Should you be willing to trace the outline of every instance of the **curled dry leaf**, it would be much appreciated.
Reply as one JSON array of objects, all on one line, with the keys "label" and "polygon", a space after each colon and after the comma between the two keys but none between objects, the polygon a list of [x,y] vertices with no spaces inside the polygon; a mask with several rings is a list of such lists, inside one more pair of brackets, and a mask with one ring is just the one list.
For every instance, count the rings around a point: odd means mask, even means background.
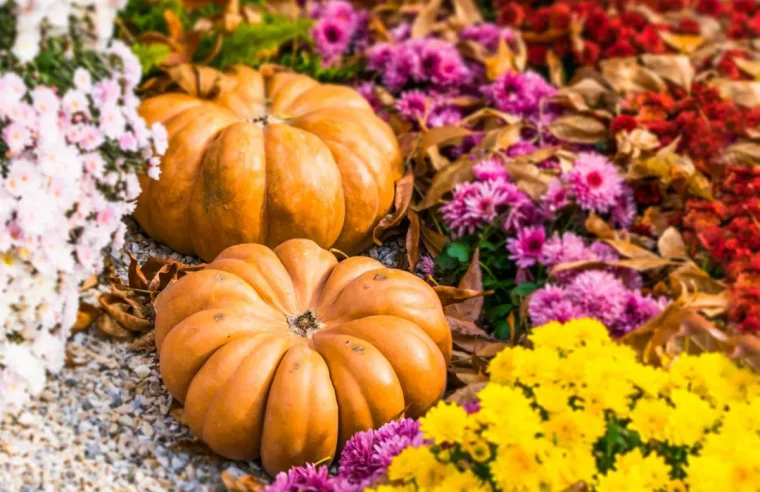
[{"label": "curled dry leaf", "polygon": [[694,52],[706,42],[705,38],[701,36],[691,35],[680,35],[672,33],[666,30],[658,30],[658,33],[664,42],[670,47],[682,53],[690,54]]},{"label": "curled dry leaf", "polygon": [[506,72],[510,70],[517,70],[516,56],[503,37],[499,42],[497,52],[491,56],[487,56],[483,62],[486,70],[486,76],[489,81],[493,81]]},{"label": "curled dry leaf", "polygon": [[74,325],[71,329],[73,334],[74,333],[84,330],[90,326],[102,312],[99,308],[91,304],[84,302],[80,302],[76,321]]},{"label": "curled dry leaf", "polygon": [[686,248],[683,238],[676,228],[672,227],[668,227],[659,238],[657,244],[659,254],[664,257],[672,259],[681,258],[687,258],[688,254]]},{"label": "curled dry leaf", "polygon": [[719,78],[711,80],[711,84],[716,87],[724,98],[731,100],[744,107],[753,108],[760,106],[760,81],[740,81]]},{"label": "curled dry leaf", "polygon": [[661,77],[651,70],[639,65],[636,58],[614,58],[600,62],[600,68],[605,79],[613,88],[616,92],[624,94],[632,92],[661,92],[665,91],[667,87]]},{"label": "curled dry leaf", "polygon": [[444,400],[451,403],[456,403],[460,405],[465,405],[465,404],[478,401],[477,395],[486,385],[488,381],[482,381],[469,384],[456,390]]},{"label": "curled dry leaf", "polygon": [[419,12],[412,25],[411,30],[411,37],[416,38],[423,37],[429,34],[435,26],[442,1],[440,0],[429,0],[422,8]]},{"label": "curled dry leaf", "polygon": [[481,328],[471,321],[450,316],[446,316],[446,319],[453,334],[478,337],[483,337],[488,338],[487,333]]},{"label": "curled dry leaf", "polygon": [[642,62],[645,66],[664,79],[690,92],[692,82],[696,74],[694,67],[688,57],[683,55],[661,55],[645,54],[641,56]]},{"label": "curled dry leaf", "polygon": [[428,253],[434,258],[442,253],[448,239],[445,235],[433,229],[429,228],[423,224],[421,224],[421,240]]},{"label": "curled dry leaf", "polygon": [[758,61],[733,57],[733,62],[740,70],[749,76],[755,79],[760,79],[760,62]]},{"label": "curled dry leaf", "polygon": [[412,208],[418,212],[432,207],[438,204],[445,194],[451,191],[457,184],[470,181],[475,178],[472,170],[477,162],[470,159],[464,158],[457,161],[447,167],[440,170],[435,174],[424,198],[420,203]]},{"label": "curled dry leaf", "polygon": [[636,159],[640,158],[642,154],[655,150],[660,146],[660,141],[656,135],[644,129],[637,128],[631,131],[621,131],[616,134],[617,152],[616,158],[625,158]]},{"label": "curled dry leaf", "polygon": [[595,118],[579,114],[571,114],[557,118],[548,126],[548,130],[556,137],[562,140],[575,143],[593,144],[607,137],[607,126]]},{"label": "curled dry leaf", "polygon": [[420,257],[419,246],[421,238],[421,234],[420,221],[418,213],[412,210],[408,210],[409,227],[407,231],[405,242],[407,251],[408,268],[411,273],[415,273]]},{"label": "curled dry leaf", "polygon": [[477,247],[474,252],[468,269],[460,281],[458,285],[459,290],[476,292],[480,295],[462,296],[462,301],[454,305],[446,306],[444,309],[445,315],[472,322],[475,322],[480,316],[483,304],[483,295],[489,295],[493,292],[484,292],[482,272],[480,264],[480,251]]},{"label": "curled dry leaf", "polygon": [[494,291],[486,291],[461,288],[450,286],[439,286],[441,285],[433,287],[443,307],[454,307],[459,304],[469,300],[477,299],[487,295],[491,295]]},{"label": "curled dry leaf", "polygon": [[462,26],[467,26],[479,23],[483,21],[480,11],[476,4],[473,0],[452,0],[454,7],[456,17]]},{"label": "curled dry leaf", "polygon": [[748,141],[740,141],[731,145],[722,152],[721,160],[726,163],[731,163],[749,165],[760,165],[760,144]]},{"label": "curled dry leaf", "polygon": [[657,255],[639,246],[637,246],[628,241],[625,241],[613,239],[607,239],[605,242],[614,248],[619,254],[625,258],[635,258],[660,259]]},{"label": "curled dry leaf", "polygon": [[486,133],[481,143],[477,146],[477,150],[488,151],[495,151],[501,149],[505,149],[509,147],[520,140],[521,136],[521,131],[523,127],[523,123],[514,123],[491,130]]},{"label": "curled dry leaf", "polygon": [[414,177],[411,172],[407,172],[403,177],[398,180],[395,185],[394,211],[382,218],[373,231],[373,241],[378,245],[382,245],[382,239],[387,231],[399,224],[406,215],[410,206],[414,189]]},{"label": "curled dry leaf", "polygon": [[418,159],[424,159],[431,149],[436,148],[445,144],[455,142],[467,136],[473,135],[472,131],[456,126],[444,126],[431,129],[424,134],[418,148]]},{"label": "curled dry leaf", "polygon": [[146,332],[153,327],[153,322],[148,319],[150,307],[123,295],[123,294],[113,293],[100,296],[99,302],[103,310],[120,325],[129,331]]},{"label": "curled dry leaf", "polygon": [[132,333],[119,325],[112,317],[104,313],[97,318],[95,325],[98,332],[109,337],[120,339],[127,339],[132,337]]},{"label": "curled dry leaf", "polygon": [[565,74],[562,62],[553,50],[548,50],[546,56],[546,61],[549,72],[550,80],[552,84],[558,87],[563,87],[565,84]]},{"label": "curled dry leaf", "polygon": [[129,345],[128,349],[131,351],[152,351],[156,350],[155,341],[155,330],[151,330],[145,334],[135,340]]},{"label": "curled dry leaf", "polygon": [[233,473],[225,469],[221,474],[222,481],[225,487],[228,492],[258,492],[264,490],[268,484],[262,479],[253,475],[242,475]]},{"label": "curled dry leaf", "polygon": [[591,212],[585,222],[584,226],[587,231],[601,239],[615,239],[614,229],[603,219],[593,212]]}]

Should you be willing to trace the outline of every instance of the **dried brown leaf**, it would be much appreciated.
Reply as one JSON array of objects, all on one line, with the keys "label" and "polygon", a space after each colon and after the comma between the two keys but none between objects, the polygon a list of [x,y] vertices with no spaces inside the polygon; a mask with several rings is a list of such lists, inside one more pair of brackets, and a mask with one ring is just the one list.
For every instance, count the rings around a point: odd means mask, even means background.
[{"label": "dried brown leaf", "polygon": [[433,148],[439,147],[444,144],[451,143],[473,134],[473,132],[464,128],[457,126],[444,126],[431,129],[424,134],[418,148],[418,158],[422,160],[427,153]]},{"label": "dried brown leaf", "polygon": [[565,84],[565,77],[564,68],[561,61],[551,48],[547,52],[546,57],[546,61],[549,72],[550,80],[552,84],[558,87],[563,87]]},{"label": "dried brown leaf", "polygon": [[696,74],[694,67],[687,56],[679,55],[663,55],[645,54],[641,56],[643,64],[664,79],[690,92],[692,82]]},{"label": "dried brown leaf", "polygon": [[82,283],[79,288],[80,292],[83,292],[92,288],[96,287],[99,283],[98,276],[94,274],[88,277]]},{"label": "dried brown leaf", "polygon": [[510,70],[514,70],[517,68],[515,55],[510,48],[504,38],[500,39],[497,51],[494,55],[486,57],[483,63],[484,63],[486,71],[486,76],[488,80],[493,81],[501,75]]},{"label": "dried brown leaf", "polygon": [[614,58],[600,62],[600,68],[605,79],[613,88],[616,92],[624,94],[631,92],[661,92],[665,91],[667,87],[661,77],[651,70],[639,65],[635,58]]},{"label": "dried brown leaf", "polygon": [[444,195],[452,190],[456,184],[470,181],[475,177],[472,170],[477,162],[470,159],[461,159],[442,169],[435,174],[424,198],[418,205],[411,207],[418,212],[436,206]]},{"label": "dried brown leaf", "polygon": [[131,351],[152,351],[156,349],[155,340],[155,328],[135,340],[129,345],[128,349]]},{"label": "dried brown leaf", "polygon": [[421,231],[421,236],[422,242],[429,254],[434,258],[441,254],[448,240],[446,236],[437,231],[422,224]]},{"label": "dried brown leaf", "polygon": [[754,108],[760,106],[760,81],[739,81],[728,79],[720,79],[711,80],[711,84],[716,87],[724,98],[731,100],[740,105],[747,108]]},{"label": "dried brown leaf", "polygon": [[469,384],[456,390],[445,399],[445,401],[462,405],[472,402],[478,401],[477,394],[489,383],[486,381],[482,381]]},{"label": "dried brown leaf", "polygon": [[745,59],[734,57],[732,60],[735,65],[743,72],[749,76],[755,79],[760,78],[760,62],[753,60]]},{"label": "dried brown leaf", "polygon": [[148,286],[148,290],[152,292],[160,292],[165,289],[168,285],[177,280],[180,266],[179,262],[172,262],[161,267],[154,277],[151,280]]},{"label": "dried brown leaf", "polygon": [[409,220],[409,227],[407,231],[405,243],[407,251],[408,268],[411,273],[415,273],[417,264],[419,262],[420,256],[419,246],[421,238],[421,234],[420,221],[418,213],[410,209],[407,216]]},{"label": "dried brown leaf", "polygon": [[150,309],[145,306],[139,306],[136,301],[120,294],[111,293],[113,294],[105,294],[99,297],[99,302],[103,310],[120,325],[127,330],[139,332],[146,332],[151,329],[153,325],[152,321],[139,316],[136,308],[141,309]]},{"label": "dried brown leaf", "polygon": [[701,36],[689,35],[678,35],[665,30],[658,30],[658,33],[664,42],[670,47],[682,53],[690,54],[694,52],[706,42],[705,38]]},{"label": "dried brown leaf", "polygon": [[452,0],[455,11],[455,15],[463,26],[468,26],[482,22],[483,19],[477,6],[473,0]]},{"label": "dried brown leaf", "polygon": [[732,163],[750,165],[760,165],[760,144],[749,141],[738,141],[724,150],[721,156],[721,160],[726,163]]},{"label": "dried brown leaf", "polygon": [[657,255],[645,249],[635,245],[628,241],[610,239],[605,241],[611,246],[622,256],[626,258],[655,258],[660,259]]},{"label": "dried brown leaf", "polygon": [[593,144],[603,139],[608,135],[607,126],[595,118],[578,114],[572,114],[558,117],[548,126],[548,130],[556,137],[565,141],[575,143]]},{"label": "dried brown leaf", "polygon": [[466,320],[457,318],[450,316],[446,316],[446,319],[453,334],[454,333],[470,336],[487,337],[487,333],[473,322]]},{"label": "dried brown leaf", "polygon": [[661,256],[672,259],[679,258],[685,258],[688,256],[683,238],[676,228],[672,227],[667,228],[657,241],[658,251]]},{"label": "dried brown leaf", "polygon": [[232,473],[225,469],[221,474],[221,478],[224,485],[228,492],[258,492],[264,490],[268,485],[262,478],[251,475],[245,475],[239,476]]},{"label": "dried brown leaf", "polygon": [[[480,316],[483,304],[483,300],[482,296],[489,295],[490,292],[483,292],[483,287],[482,272],[480,264],[480,255],[479,248],[476,248],[474,252],[468,269],[459,282],[457,290],[462,291],[461,296],[453,295],[455,305],[445,305],[444,311],[446,315],[460,319],[475,322]],[[475,294],[467,296],[464,292],[475,293]]]},{"label": "dried brown leaf", "polygon": [[423,37],[431,33],[436,22],[441,5],[441,0],[429,0],[423,7],[418,14],[411,26],[411,38],[418,38]]},{"label": "dried brown leaf", "polygon": [[93,323],[102,312],[99,308],[91,304],[84,302],[80,302],[77,314],[77,319],[74,325],[71,329],[73,334],[86,329]]},{"label": "dried brown leaf", "polygon": [[520,140],[521,135],[521,131],[523,127],[523,123],[516,123],[487,131],[481,143],[477,147],[478,150],[489,151],[493,151],[507,148],[516,142]]},{"label": "dried brown leaf", "polygon": [[113,338],[120,339],[127,339],[132,337],[132,333],[124,328],[107,314],[103,314],[97,318],[95,325],[97,329],[100,333]]},{"label": "dried brown leaf", "polygon": [[378,245],[382,245],[382,238],[385,232],[397,225],[401,222],[408,212],[411,202],[414,189],[414,177],[411,172],[407,172],[403,177],[396,181],[395,186],[394,211],[382,218],[373,231],[373,241]]},{"label": "dried brown leaf", "polygon": [[143,273],[138,261],[132,253],[128,253],[130,260],[130,264],[128,268],[128,280],[129,286],[133,288],[147,290],[149,283],[149,281]]},{"label": "dried brown leaf", "polygon": [[613,228],[603,219],[593,212],[591,212],[585,222],[585,227],[587,231],[601,239],[614,239],[615,236]]}]

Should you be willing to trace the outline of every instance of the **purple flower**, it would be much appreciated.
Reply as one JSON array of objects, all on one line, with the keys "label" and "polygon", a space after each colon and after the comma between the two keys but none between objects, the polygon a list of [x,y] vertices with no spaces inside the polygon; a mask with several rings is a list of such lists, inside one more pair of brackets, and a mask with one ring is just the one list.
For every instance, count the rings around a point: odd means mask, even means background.
[{"label": "purple flower", "polygon": [[480,406],[479,401],[469,401],[471,402],[466,402],[463,406],[464,410],[469,414],[473,414],[479,412],[480,410]]},{"label": "purple flower", "polygon": [[590,270],[578,274],[566,288],[567,297],[584,315],[595,318],[609,327],[613,325],[623,313],[629,297],[629,292],[620,280],[610,273],[605,271]]},{"label": "purple flower", "polygon": [[623,185],[621,188],[621,192],[616,199],[611,211],[611,217],[614,225],[622,229],[628,229],[633,225],[637,210],[633,191],[628,185]]},{"label": "purple flower", "polygon": [[549,268],[564,263],[591,259],[592,255],[586,246],[582,238],[571,232],[566,232],[561,237],[556,234],[550,238],[546,240],[542,251],[541,262]]},{"label": "purple flower", "polygon": [[415,122],[421,121],[424,117],[428,109],[428,98],[421,90],[411,90],[402,93],[400,98],[396,102],[396,108],[399,112],[400,117],[406,121]]},{"label": "purple flower", "polygon": [[375,85],[370,82],[363,82],[357,86],[356,89],[370,104],[375,112],[378,112],[383,107],[382,103],[375,93],[374,90]]},{"label": "purple flower", "polygon": [[538,262],[541,257],[544,244],[546,237],[546,230],[542,227],[528,227],[518,230],[517,238],[509,238],[507,242],[507,248],[510,253],[510,259],[514,260],[519,267],[526,268],[531,266]]},{"label": "purple flower", "polygon": [[615,204],[622,191],[623,180],[618,174],[617,168],[604,157],[595,153],[580,153],[576,159],[574,169],[569,172],[567,179],[579,205],[585,210],[589,210],[604,213],[608,212]]},{"label": "purple flower", "polygon": [[407,22],[403,22],[388,31],[395,42],[401,42],[406,40],[410,37],[411,33],[411,23]]},{"label": "purple flower", "polygon": [[552,321],[566,322],[572,319],[581,317],[582,313],[573,304],[568,298],[566,291],[563,288],[556,285],[547,285],[537,291],[531,296],[528,308],[528,313],[535,326],[543,325]]},{"label": "purple flower", "polygon": [[468,26],[464,28],[458,33],[461,40],[470,40],[480,44],[490,51],[497,51],[499,43],[502,39],[508,43],[516,39],[515,32],[507,28],[502,28],[492,23],[482,23],[478,25]]},{"label": "purple flower", "polygon": [[429,38],[423,40],[414,46],[419,46],[418,50],[421,63],[421,71],[417,78],[418,81],[429,81],[438,86],[443,87],[449,86],[456,82],[460,83],[470,74],[457,49],[451,44],[441,40]]},{"label": "purple flower", "polygon": [[657,299],[651,296],[642,294],[637,290],[631,291],[626,302],[622,316],[610,327],[612,336],[619,337],[633,330],[661,312],[667,303],[667,300],[663,298]]},{"label": "purple flower", "polygon": [[432,257],[428,255],[423,255],[420,259],[417,265],[417,269],[425,278],[434,276],[435,271],[435,265],[434,261]]},{"label": "purple flower", "polygon": [[363,488],[384,473],[393,458],[408,446],[420,446],[424,441],[419,429],[419,422],[409,418],[398,421],[392,421],[375,430],[371,430],[357,433],[346,443],[340,458],[339,477],[351,484],[359,485]]},{"label": "purple flower", "polygon": [[282,472],[277,475],[274,482],[264,490],[267,492],[337,492],[351,489],[346,489],[343,483],[338,484],[336,480],[329,475],[328,468],[324,466],[316,467],[312,464],[307,464],[306,466],[291,468],[287,473]]},{"label": "purple flower", "polygon": [[593,259],[601,261],[612,261],[619,260],[620,256],[614,248],[608,244],[604,242],[600,241],[595,241],[591,244],[590,249],[591,253],[593,253]]},{"label": "purple flower", "polygon": [[540,105],[543,100],[556,94],[557,89],[549,84],[545,79],[535,72],[529,71],[522,73],[508,71],[497,78],[492,84],[482,87],[483,94],[488,103],[500,110],[537,121],[540,113]]},{"label": "purple flower", "polygon": [[330,18],[326,17],[321,19],[312,27],[311,34],[314,40],[314,44],[317,51],[325,61],[329,63],[334,61],[347,50],[353,33],[352,25],[337,18]]},{"label": "purple flower", "polygon": [[508,174],[501,161],[501,160],[495,157],[488,157],[480,161],[472,168],[476,179],[481,181],[498,180],[508,180]]},{"label": "purple flower", "polygon": [[571,195],[569,188],[559,179],[554,179],[549,184],[546,192],[541,198],[542,204],[545,211],[551,214],[555,213],[567,206],[570,203]]},{"label": "purple flower", "polygon": [[462,112],[457,107],[438,104],[434,104],[426,121],[428,127],[433,128],[445,126],[452,126],[458,123],[462,118]]},{"label": "purple flower", "polygon": [[367,69],[371,71],[383,71],[396,53],[394,46],[388,43],[377,43],[370,48],[367,53]]},{"label": "purple flower", "polygon": [[462,183],[455,187],[452,200],[441,208],[443,219],[452,230],[454,236],[458,237],[465,234],[472,234],[478,229],[493,221],[503,208],[512,203],[515,194],[520,193],[516,186],[511,183],[500,181],[493,181]]},{"label": "purple flower", "polygon": [[518,157],[530,154],[536,151],[538,149],[531,142],[527,141],[518,141],[508,147],[506,154],[510,157]]}]

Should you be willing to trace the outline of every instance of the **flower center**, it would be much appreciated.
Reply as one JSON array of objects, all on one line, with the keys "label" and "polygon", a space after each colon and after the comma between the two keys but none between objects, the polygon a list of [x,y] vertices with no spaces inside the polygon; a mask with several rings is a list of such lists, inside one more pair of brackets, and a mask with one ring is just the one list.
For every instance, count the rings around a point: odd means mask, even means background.
[{"label": "flower center", "polygon": [[322,324],[311,310],[309,310],[301,314],[294,316],[286,316],[288,324],[289,331],[303,337],[309,337],[321,328]]},{"label": "flower center", "polygon": [[341,32],[335,26],[330,26],[325,32],[325,36],[328,41],[332,44],[338,42],[341,38]]},{"label": "flower center", "polygon": [[589,173],[587,177],[587,181],[588,185],[594,188],[596,188],[602,185],[603,181],[603,179],[600,173],[596,171],[592,171],[594,172]]}]

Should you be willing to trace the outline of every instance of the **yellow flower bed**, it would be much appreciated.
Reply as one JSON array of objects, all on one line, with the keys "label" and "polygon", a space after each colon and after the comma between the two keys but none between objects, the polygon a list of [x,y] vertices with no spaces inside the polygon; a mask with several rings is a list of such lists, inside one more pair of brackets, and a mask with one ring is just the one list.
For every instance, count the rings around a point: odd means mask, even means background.
[{"label": "yellow flower bed", "polygon": [[560,491],[581,481],[599,492],[616,491],[757,491],[760,486],[760,378],[720,354],[681,355],[667,371],[639,364],[634,351],[611,340],[603,324],[589,319],[561,323],[551,323],[535,329],[530,338],[535,348],[512,347],[500,353],[489,365],[491,381],[479,394],[480,410],[470,415],[458,405],[441,402],[420,420],[422,431],[432,445],[406,449],[393,460],[388,470],[389,483],[374,490],[507,491]]}]

